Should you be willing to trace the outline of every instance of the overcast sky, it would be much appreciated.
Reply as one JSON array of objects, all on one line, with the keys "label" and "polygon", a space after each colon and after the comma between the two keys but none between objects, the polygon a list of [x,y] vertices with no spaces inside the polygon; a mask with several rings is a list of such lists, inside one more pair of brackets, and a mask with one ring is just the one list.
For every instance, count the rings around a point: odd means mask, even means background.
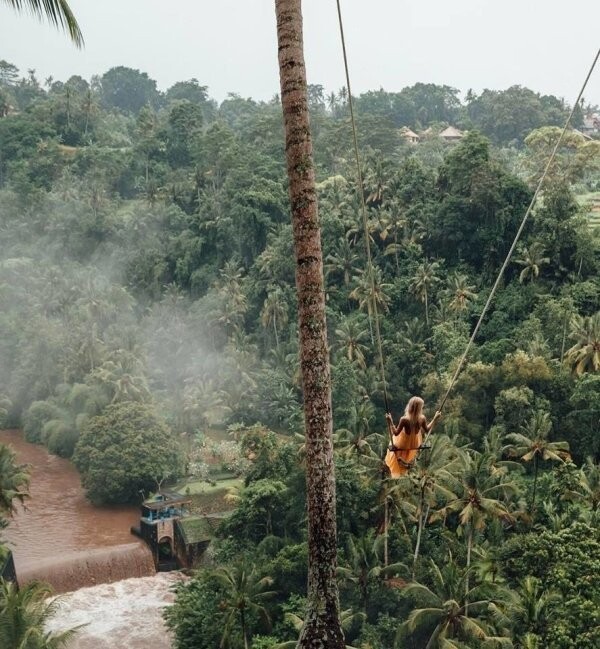
[{"label": "overcast sky", "polygon": [[[394,0],[342,0],[354,94],[381,87],[392,92],[420,81],[451,85],[461,90],[504,89],[516,83],[573,102],[600,43],[600,0]],[[146,71],[164,90],[175,82],[194,77],[209,88],[210,95],[221,101],[230,91],[258,99],[269,99],[279,90],[278,81],[274,0],[69,0],[87,41],[83,51],[76,50],[62,34],[26,15],[19,16],[0,2],[0,58],[16,64],[24,72],[33,67],[42,80],[50,75],[63,81],[74,73],[87,78],[120,64]],[[344,83],[335,0],[304,0],[304,32],[309,83],[322,83],[327,90],[338,90]],[[600,105],[600,68],[589,83],[585,98]]]}]

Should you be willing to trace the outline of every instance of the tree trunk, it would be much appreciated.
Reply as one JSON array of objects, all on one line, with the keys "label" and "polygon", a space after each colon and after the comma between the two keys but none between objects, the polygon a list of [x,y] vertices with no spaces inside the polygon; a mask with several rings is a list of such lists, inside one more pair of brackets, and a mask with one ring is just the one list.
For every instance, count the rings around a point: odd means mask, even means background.
[{"label": "tree trunk", "polygon": [[536,490],[537,486],[538,468],[538,457],[536,454],[534,457],[534,477],[533,492],[532,496],[531,513],[533,517],[535,509]]},{"label": "tree trunk", "polygon": [[244,647],[245,649],[249,649],[249,645],[246,626],[245,615],[244,609],[240,609],[241,621],[242,631],[244,642]]},{"label": "tree trunk", "polygon": [[307,97],[307,87],[303,48],[301,0],[275,0],[279,54],[281,93],[286,142],[286,154],[296,262],[296,282],[298,298],[300,360],[302,374],[305,420],[309,562],[308,569],[308,600],[305,621],[298,644],[300,648],[343,649],[345,644],[340,622],[338,589],[336,578],[337,555],[334,465],[333,458],[331,391],[325,312],[323,268]]},{"label": "tree trunk", "polygon": [[565,315],[563,327],[563,331],[561,347],[560,361],[562,365],[564,359],[565,347],[567,331],[568,317],[567,313],[565,310]]},{"label": "tree trunk", "polygon": [[470,577],[469,573],[471,562],[471,556],[473,537],[473,528],[471,523],[469,529],[467,545],[467,572],[465,582],[465,616],[468,617],[468,595],[470,588]]},{"label": "tree trunk", "polygon": [[385,496],[384,511],[384,567],[388,568],[387,567],[389,562],[388,549],[388,528],[389,524],[388,501],[388,497],[387,492]]},{"label": "tree trunk", "polygon": [[424,513],[423,511],[424,503],[424,487],[421,490],[419,506],[418,531],[413,560],[412,575],[413,582],[415,577],[420,548],[422,533],[429,511],[429,505]]},{"label": "tree trunk", "polygon": [[425,308],[426,322],[427,326],[429,326],[429,320],[428,301],[428,295],[426,289],[424,295]]},{"label": "tree trunk", "polygon": [[87,92],[86,101],[85,116],[84,137],[87,137],[88,131],[90,111],[91,111],[91,92],[89,89]]}]

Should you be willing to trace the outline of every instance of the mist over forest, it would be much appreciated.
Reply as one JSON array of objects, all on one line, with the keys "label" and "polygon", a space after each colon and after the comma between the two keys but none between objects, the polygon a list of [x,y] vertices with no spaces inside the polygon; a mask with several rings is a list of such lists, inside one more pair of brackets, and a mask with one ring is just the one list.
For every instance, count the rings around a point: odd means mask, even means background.
[{"label": "mist over forest", "polygon": [[[381,480],[381,458],[387,446],[384,396],[372,320],[374,302],[380,314],[388,394],[397,420],[411,395],[422,395],[429,418],[444,394],[571,107],[562,99],[518,86],[476,93],[422,82],[398,91],[373,90],[354,98],[376,284],[373,293],[368,275],[346,92],[308,86],[322,235],[332,376],[341,601],[347,642],[362,649],[426,646],[439,620],[456,616],[443,633],[454,643],[434,646],[594,649],[600,642],[600,527],[598,519],[600,472],[600,108],[585,101],[578,107],[515,255],[433,437],[416,470],[393,485]],[[118,66],[90,79],[47,80],[0,60],[0,428],[23,428],[26,438],[75,463],[94,503],[137,503],[142,493],[183,479],[214,481],[214,465],[241,480],[239,490],[228,497],[231,512],[211,544],[212,566],[178,589],[177,603],[165,614],[177,649],[214,649],[228,632],[227,647],[242,647],[247,635],[255,649],[294,646],[306,594],[306,538],[302,395],[299,370],[294,258],[280,101],[259,102],[233,94],[218,104],[198,79],[184,80],[161,92],[145,72]],[[257,601],[244,628],[231,621],[226,572],[240,567],[257,583],[268,574],[272,598]],[[384,565],[381,529],[385,501],[391,521]],[[121,454],[114,455],[109,431],[121,427]],[[470,610],[471,617],[444,609],[449,599]]]}]

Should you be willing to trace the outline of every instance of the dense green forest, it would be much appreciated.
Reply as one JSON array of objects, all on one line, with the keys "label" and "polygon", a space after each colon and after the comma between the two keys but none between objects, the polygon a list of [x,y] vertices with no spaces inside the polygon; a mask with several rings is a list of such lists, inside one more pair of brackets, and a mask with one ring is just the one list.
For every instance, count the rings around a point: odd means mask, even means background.
[{"label": "dense green forest", "polygon": [[[564,101],[520,87],[465,95],[447,86],[416,84],[399,92],[373,91],[355,97],[369,227],[376,279],[375,294],[368,279],[346,95],[309,86],[327,286],[327,311],[332,366],[341,601],[347,644],[361,649],[494,647],[592,649],[600,644],[600,535],[597,516],[600,501],[600,244],[585,198],[600,192],[600,142],[570,130],[474,349],[418,466],[400,481],[382,478],[382,457],[387,443],[381,375],[377,368],[372,316],[375,302],[380,313],[388,390],[397,417],[412,393],[424,396],[429,416],[444,393],[569,110]],[[243,479],[243,488],[230,496],[236,507],[208,551],[207,566],[179,590],[176,603],[166,614],[178,649],[251,646],[257,649],[293,645],[305,606],[306,558],[301,387],[299,383],[293,245],[289,216],[280,99],[261,103],[232,94],[219,104],[196,79],[177,83],[162,93],[146,73],[119,66],[94,79],[40,80],[0,60],[0,404],[3,427],[22,427],[28,439],[75,461],[92,501],[130,503],[159,482],[187,475],[211,479],[206,450]],[[24,480],[16,467],[0,490],[2,498]],[[464,132],[456,143],[439,136],[449,124]],[[229,441],[211,442],[209,432],[229,429]],[[575,128],[594,107],[580,106],[575,113]],[[418,144],[409,142],[404,127],[421,135]]]}]

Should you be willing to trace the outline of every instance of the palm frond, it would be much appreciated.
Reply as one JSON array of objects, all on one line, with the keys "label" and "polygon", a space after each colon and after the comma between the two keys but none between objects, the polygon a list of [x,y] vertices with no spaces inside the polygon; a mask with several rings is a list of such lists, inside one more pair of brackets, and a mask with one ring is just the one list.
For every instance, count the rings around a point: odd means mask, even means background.
[{"label": "palm frond", "polygon": [[10,6],[20,12],[27,10],[40,19],[47,18],[51,24],[66,31],[76,46],[80,48],[84,45],[84,41],[82,33],[75,17],[66,0],[3,0]]}]

